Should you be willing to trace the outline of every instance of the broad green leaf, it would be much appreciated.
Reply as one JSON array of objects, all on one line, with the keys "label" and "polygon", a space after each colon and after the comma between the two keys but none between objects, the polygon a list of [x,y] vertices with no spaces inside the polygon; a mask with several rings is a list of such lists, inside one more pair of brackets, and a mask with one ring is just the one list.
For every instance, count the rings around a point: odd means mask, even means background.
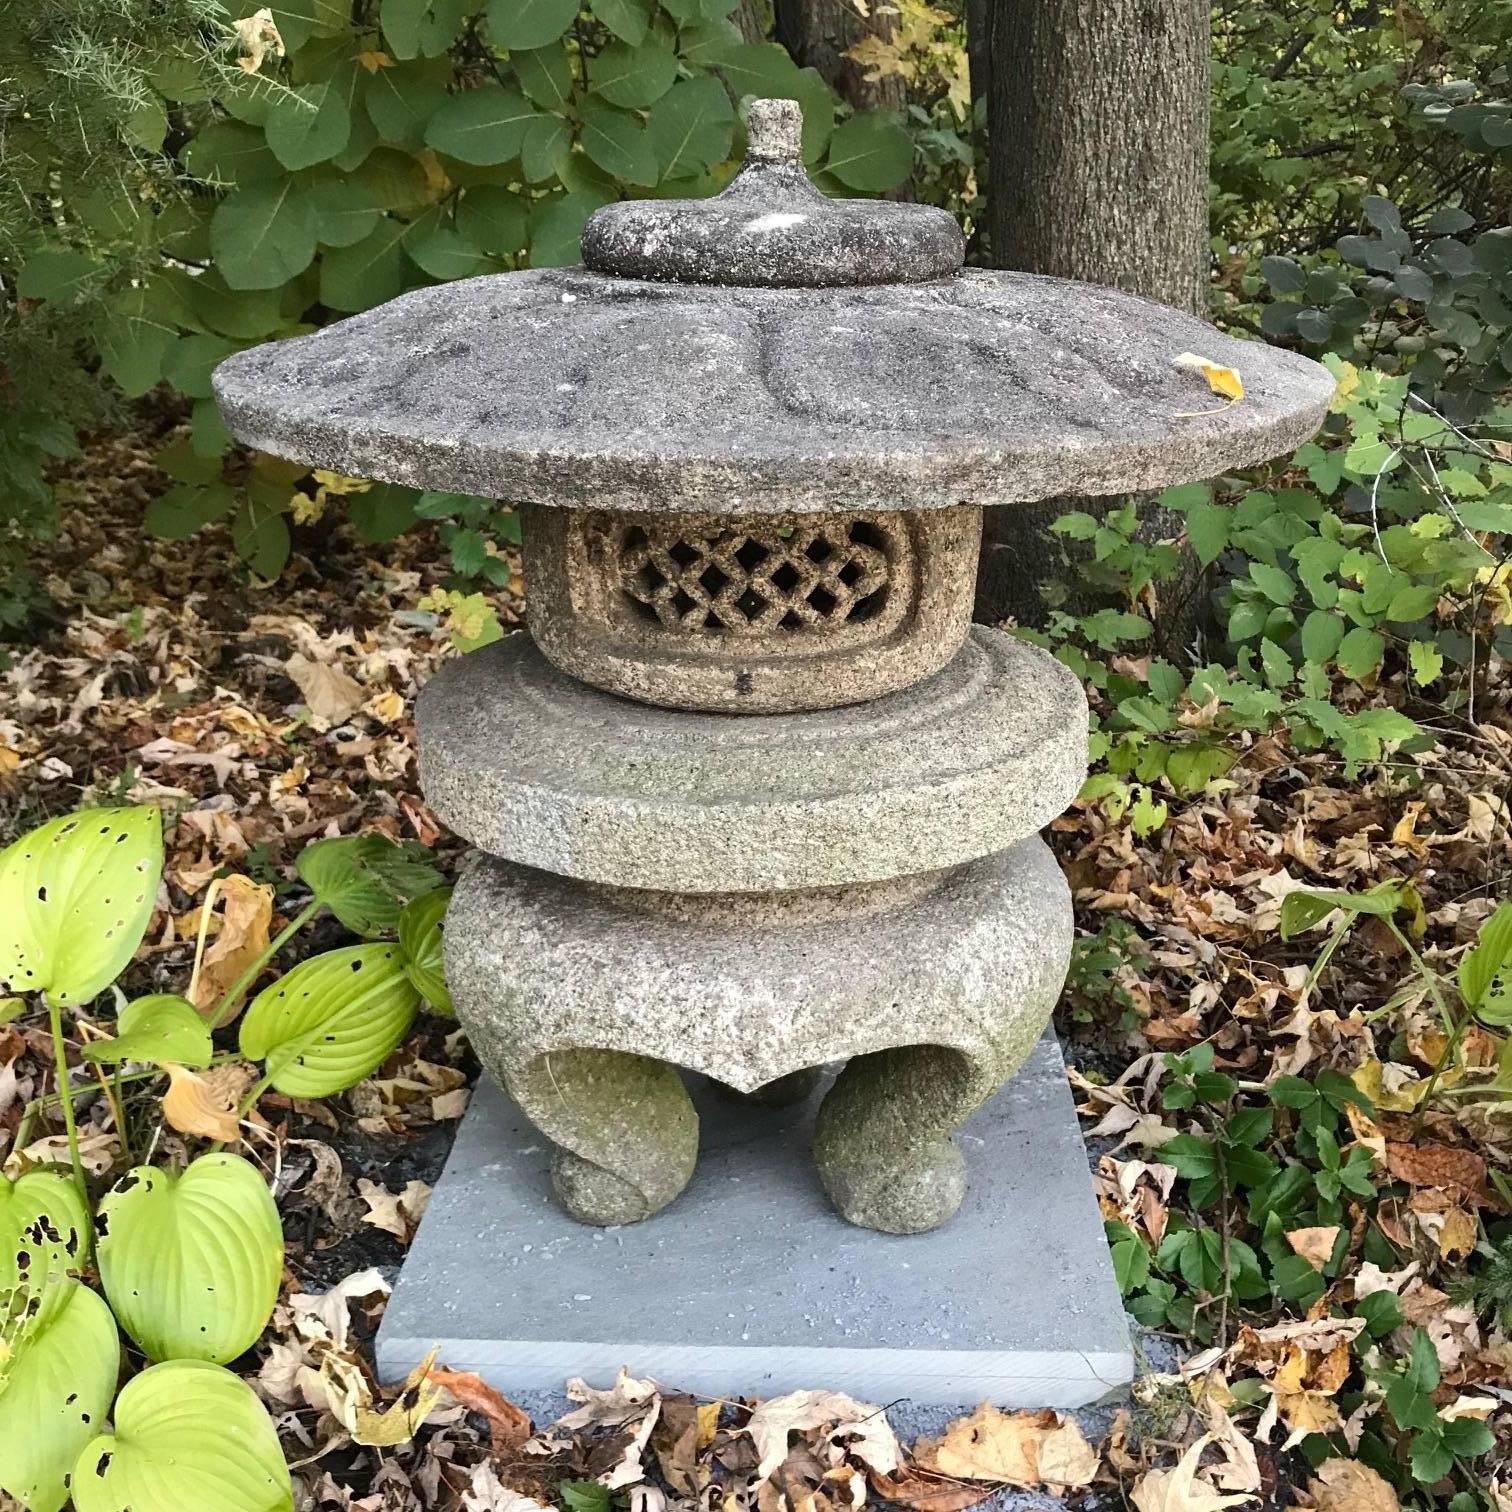
[{"label": "broad green leaf", "polygon": [[415,522],[415,491],[398,485],[376,484],[363,492],[349,497],[346,502],[347,512],[358,538],[365,543],[373,544],[394,540]]},{"label": "broad green leaf", "polygon": [[1369,676],[1379,667],[1384,655],[1385,641],[1377,632],[1360,627],[1352,628],[1343,638],[1336,656],[1337,665],[1348,676],[1358,681]]},{"label": "broad green leaf", "polygon": [[589,159],[613,177],[644,186],[652,186],[659,180],[656,156],[644,130],[633,116],[590,96],[582,104],[582,146]]},{"label": "broad green leaf", "polygon": [[187,396],[199,399],[210,398],[213,392],[211,378],[214,369],[220,362],[237,350],[236,344],[216,335],[195,332],[180,338],[169,351],[163,366],[163,377]]},{"label": "broad green leaf", "polygon": [[1411,884],[1389,881],[1359,893],[1330,889],[1303,889],[1287,894],[1283,900],[1280,918],[1280,933],[1284,940],[1313,927],[1337,908],[1349,915],[1368,915],[1390,918],[1404,902]]},{"label": "broad green leaf", "polygon": [[1503,900],[1480,928],[1475,944],[1461,959],[1458,969],[1458,983],[1462,997],[1468,1006],[1474,1007],[1482,1002],[1499,974],[1512,964],[1512,900]]},{"label": "broad green leaf", "polygon": [[121,289],[107,298],[104,324],[98,335],[102,366],[128,397],[139,397],[152,389],[161,380],[166,356],[178,338],[178,330],[158,299],[158,286],[150,283]]},{"label": "broad green leaf", "polygon": [[251,1388],[227,1370],[194,1359],[155,1365],[129,1381],[114,1406],[114,1433],[93,1439],[78,1458],[73,1478],[76,1512],[262,1512],[293,1512],[293,1489],[274,1426]]},{"label": "broad green leaf", "polygon": [[47,248],[32,253],[23,266],[16,280],[16,293],[23,298],[50,301],[63,304],[72,303],[98,270],[99,266],[95,259],[81,252],[66,248]]},{"label": "broad green leaf", "polygon": [[297,170],[334,159],[347,145],[352,132],[352,115],[360,76],[366,73],[354,63],[343,66],[330,78],[275,95],[271,101],[265,129],[269,147],[286,169]]},{"label": "broad green leaf", "polygon": [[374,831],[357,835],[317,841],[305,847],[294,862],[297,874],[348,929],[367,938],[390,934],[396,929],[404,904],[442,886],[442,877],[423,855]]},{"label": "broad green leaf", "polygon": [[281,179],[286,170],[267,146],[265,133],[254,126],[234,120],[214,121],[197,131],[181,152],[180,159],[186,171],[199,180],[226,187],[242,186]]},{"label": "broad green leaf", "polygon": [[403,241],[404,250],[420,269],[438,281],[448,281],[494,270],[497,265],[437,209],[422,217],[411,225]]},{"label": "broad green leaf", "polygon": [[384,140],[407,149],[415,150],[424,145],[426,128],[432,116],[448,99],[444,84],[432,75],[431,64],[378,68],[368,79],[364,91],[364,103],[369,117]]},{"label": "broad green leaf", "polygon": [[884,111],[867,111],[856,115],[835,129],[830,141],[825,168],[848,187],[867,192],[880,192],[894,187],[908,177],[913,161],[913,143],[907,132],[893,115]]},{"label": "broad green leaf", "polygon": [[450,994],[445,982],[442,946],[444,919],[452,892],[451,888],[443,886],[410,902],[401,913],[398,925],[398,942],[404,958],[404,970],[410,981],[437,1012],[450,1015],[453,1011]]},{"label": "broad green leaf", "polygon": [[731,150],[735,116],[726,91],[715,78],[706,76],[679,81],[657,101],[650,114],[646,130],[664,180],[693,176],[728,158]]},{"label": "broad green leaf", "polygon": [[647,34],[654,6],[653,0],[589,0],[590,7],[595,17],[619,39],[633,46],[639,44]]},{"label": "broad green leaf", "polygon": [[93,1232],[87,1210],[70,1175],[40,1166],[11,1181],[0,1174],[0,1299],[24,1281],[34,1290],[67,1273],[78,1274],[88,1262]]},{"label": "broad green leaf", "polygon": [[317,182],[311,190],[311,201],[314,207],[317,239],[323,247],[344,248],[361,241],[377,228],[382,210],[373,191],[364,184],[352,178],[342,177]]},{"label": "broad green leaf", "polygon": [[306,960],[259,994],[242,1020],[239,1039],[241,1054],[264,1062],[274,1088],[290,1096],[312,1098],[329,1096],[351,1087],[375,1070],[403,1039],[416,1015],[419,993],[404,972],[402,952],[393,944],[369,944],[335,950]]},{"label": "broad green leaf", "polygon": [[664,36],[653,33],[637,46],[617,41],[610,44],[590,63],[589,80],[591,90],[612,104],[628,108],[647,107],[667,93],[677,75],[678,63],[677,56]]},{"label": "broad green leaf", "polygon": [[394,297],[401,291],[403,276],[402,241],[409,227],[403,221],[385,217],[370,234],[355,244],[328,252],[321,260],[319,287],[321,301],[334,309],[346,311],[364,310]]},{"label": "broad green leaf", "polygon": [[239,507],[231,522],[232,542],[239,556],[258,577],[267,580],[276,578],[287,561],[291,547],[287,518],[287,505],[272,505],[249,495]]},{"label": "broad green leaf", "polygon": [[47,993],[51,1001],[67,1007],[90,1001],[122,972],[140,942],[153,909],[163,860],[159,811],[152,806],[84,810],[52,820],[20,838],[0,854],[0,990]]},{"label": "broad green leaf", "polygon": [[97,1256],[102,1284],[120,1324],[151,1360],[190,1359],[229,1362],[252,1346],[266,1326],[277,1300],[283,1264],[283,1237],[276,1205],[260,1172],[246,1160],[226,1152],[203,1155],[180,1174],[154,1166],[138,1166],[116,1182],[99,1206]]},{"label": "broad green leaf", "polygon": [[1186,529],[1188,538],[1200,562],[1204,565],[1211,565],[1228,545],[1233,512],[1228,508],[1202,500],[1191,505],[1186,512]]},{"label": "broad green leaf", "polygon": [[491,83],[453,96],[432,115],[425,132],[426,143],[438,152],[470,164],[486,166],[504,163],[518,156],[528,129],[539,113],[520,91]]},{"label": "broad green leaf", "polygon": [[1344,636],[1344,622],[1339,615],[1326,610],[1314,609],[1304,620],[1301,631],[1301,643],[1304,659],[1322,667],[1336,652]]},{"label": "broad green leaf", "polygon": [[1430,685],[1442,674],[1444,663],[1443,654],[1434,642],[1414,639],[1408,647],[1409,661],[1415,684],[1420,687]]},{"label": "broad green leaf", "polygon": [[480,185],[468,189],[463,195],[455,213],[457,229],[475,246],[491,254],[512,257],[526,246],[528,239],[527,201],[513,192],[498,185]]},{"label": "broad green leaf", "polygon": [[490,35],[497,45],[510,50],[539,48],[557,40],[572,24],[578,13],[580,0],[488,0],[485,12]]},{"label": "broad green leaf", "polygon": [[127,1061],[176,1064],[197,1069],[208,1067],[214,1054],[210,1030],[197,1009],[185,998],[172,994],[154,994],[135,999],[120,1012],[115,1038],[90,1043],[83,1051],[85,1059],[102,1064],[117,1064]]},{"label": "broad green leaf", "polygon": [[1283,606],[1290,604],[1296,595],[1296,581],[1283,569],[1261,562],[1251,562],[1249,576],[1260,590],[1272,603]]},{"label": "broad green leaf", "polygon": [[317,219],[309,198],[291,178],[239,188],[219,204],[210,225],[211,249],[223,276],[232,289],[265,289],[279,287],[308,267],[315,254],[317,242]]},{"label": "broad green leaf", "polygon": [[402,60],[412,59],[421,52],[423,30],[430,8],[429,0],[381,0],[379,17],[384,39],[393,55]]},{"label": "broad green leaf", "polygon": [[521,169],[527,182],[537,184],[558,177],[565,179],[568,166],[571,162],[572,133],[567,121],[556,115],[544,115],[537,118],[528,129],[520,154]]},{"label": "broad green leaf", "polygon": [[68,1480],[81,1450],[99,1430],[109,1412],[119,1372],[119,1340],[111,1313],[102,1298],[77,1281],[66,1279],[47,1287],[40,1307],[33,1314],[22,1296],[0,1299],[0,1488],[33,1512],[58,1512],[69,1497]]},{"label": "broad green leaf", "polygon": [[546,197],[533,206],[529,255],[531,267],[572,265],[580,261],[580,239],[587,219],[605,200],[587,191]]},{"label": "broad green leaf", "polygon": [[543,109],[554,112],[568,109],[574,90],[574,75],[566,52],[559,44],[543,48],[512,53],[510,60],[520,86],[528,98]]},{"label": "broad green leaf", "polygon": [[144,525],[149,534],[158,538],[178,540],[189,538],[208,525],[225,517],[236,504],[235,489],[217,479],[207,484],[178,484],[150,502],[144,516]]}]

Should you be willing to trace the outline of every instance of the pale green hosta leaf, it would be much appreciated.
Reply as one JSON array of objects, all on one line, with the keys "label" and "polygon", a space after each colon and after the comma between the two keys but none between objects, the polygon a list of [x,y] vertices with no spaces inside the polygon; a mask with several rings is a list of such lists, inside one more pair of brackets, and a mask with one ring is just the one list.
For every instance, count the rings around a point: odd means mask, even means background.
[{"label": "pale green hosta leaf", "polygon": [[199,1157],[182,1174],[140,1165],[117,1182],[101,1203],[97,1251],[102,1284],[121,1325],[151,1359],[233,1360],[253,1344],[265,1328],[276,1303],[283,1262],[283,1239],[277,1208],[259,1171],[239,1156],[219,1152]]},{"label": "pale green hosta leaf", "polygon": [[94,1438],[79,1457],[73,1478],[76,1512],[254,1512],[293,1512],[292,1486],[274,1426],[250,1387],[223,1368],[193,1359],[156,1365],[131,1380],[121,1392],[113,1413],[115,1433]]},{"label": "pale green hosta leaf", "polygon": [[21,837],[0,855],[0,991],[27,992],[45,991],[53,1002],[66,1006],[89,1002],[123,970],[140,941],[152,911],[162,864],[160,817],[156,807],[89,809],[51,821]]},{"label": "pale green hosta leaf", "polygon": [[55,1281],[44,1293],[41,1307],[33,1311],[24,1295],[16,1292],[9,1303],[0,1294],[0,1489],[21,1502],[31,1512],[57,1512],[69,1498],[67,1479],[82,1448],[96,1435],[110,1408],[119,1370],[119,1340],[109,1308],[97,1294],[73,1279]]},{"label": "pale green hosta leaf", "polygon": [[373,831],[359,835],[318,841],[306,847],[296,859],[296,871],[323,905],[354,933],[368,937],[391,934],[397,926],[400,913],[406,903],[442,885],[442,876],[426,860],[416,858],[410,850]]},{"label": "pale green hosta leaf", "polygon": [[67,1273],[77,1274],[89,1261],[92,1231],[89,1215],[72,1179],[64,1173],[39,1167],[11,1181],[0,1175],[0,1297],[23,1282],[34,1288],[42,1286],[47,1279]]},{"label": "pale green hosta leaf", "polygon": [[291,1097],[313,1098],[329,1096],[355,1085],[379,1066],[405,1036],[415,1017],[419,994],[404,970],[404,957],[396,945],[370,944],[336,950],[308,959],[259,994],[242,1020],[239,1041],[242,1055],[264,1061],[273,1087]]},{"label": "pale green hosta leaf", "polygon": [[213,1053],[210,1031],[197,1009],[185,998],[172,994],[152,994],[132,1001],[120,1012],[117,1035],[111,1039],[93,1042],[82,1051],[86,1059],[103,1064],[138,1061],[162,1064],[170,1062],[194,1069],[209,1066]]},{"label": "pale green hosta leaf", "polygon": [[451,898],[452,888],[439,888],[409,903],[399,917],[398,942],[404,958],[404,970],[412,984],[437,1012],[450,1015],[453,1011],[450,995],[445,981],[442,948],[443,921]]}]

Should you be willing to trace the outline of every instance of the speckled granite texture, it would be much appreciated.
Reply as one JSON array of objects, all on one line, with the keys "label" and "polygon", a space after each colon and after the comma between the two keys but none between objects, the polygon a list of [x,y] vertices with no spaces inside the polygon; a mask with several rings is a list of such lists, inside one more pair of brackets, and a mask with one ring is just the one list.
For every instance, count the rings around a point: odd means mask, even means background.
[{"label": "speckled granite texture", "polygon": [[998,851],[1047,824],[1072,801],[1085,774],[1088,712],[1079,682],[1051,655],[1001,632],[977,625],[945,669],[901,692],[848,708],[750,717],[662,710],[597,691],[555,670],[526,635],[515,635],[447,664],[422,692],[417,710],[422,784],[429,804],[448,826],[487,853],[570,877],[634,887],[716,892],[841,885],[939,868]]},{"label": "speckled granite texture", "polygon": [[[1321,424],[1334,384],[1324,367],[1261,342],[1240,342],[1181,312],[1116,291],[1024,274],[966,270],[951,279],[867,288],[783,289],[666,284],[565,269],[483,276],[416,291],[318,332],[241,352],[215,369],[214,391],[233,434],[259,449],[364,477],[550,505],[732,513],[918,508],[1035,500],[1061,493],[1106,494],[1206,477],[1291,450]],[[1202,375],[1171,365],[1187,350],[1240,370],[1246,398],[1218,414]]]}]

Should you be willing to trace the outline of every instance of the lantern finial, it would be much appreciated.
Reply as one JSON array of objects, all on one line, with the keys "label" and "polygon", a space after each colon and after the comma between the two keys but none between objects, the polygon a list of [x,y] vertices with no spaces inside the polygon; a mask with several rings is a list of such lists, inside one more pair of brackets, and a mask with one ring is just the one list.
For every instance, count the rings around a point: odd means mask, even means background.
[{"label": "lantern finial", "polygon": [[803,122],[801,107],[795,99],[753,99],[747,112],[748,162],[785,163],[801,163],[802,126]]}]

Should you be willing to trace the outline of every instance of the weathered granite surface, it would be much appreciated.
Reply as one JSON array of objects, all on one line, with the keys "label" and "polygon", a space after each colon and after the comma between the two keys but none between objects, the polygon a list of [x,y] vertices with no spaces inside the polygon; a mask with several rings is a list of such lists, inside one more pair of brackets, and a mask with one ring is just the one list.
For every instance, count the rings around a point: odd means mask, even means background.
[{"label": "weathered granite surface", "polygon": [[970,1409],[985,1397],[1005,1407],[1074,1407],[1113,1394],[1133,1377],[1133,1355],[1059,1049],[1048,1031],[1012,1082],[969,1120],[961,1135],[972,1177],[967,1199],[952,1223],[927,1235],[900,1238],[848,1225],[834,1214],[809,1158],[814,1104],[768,1109],[729,1098],[718,1086],[692,1079],[704,1140],[699,1166],[683,1196],[652,1222],[608,1231],[582,1226],[563,1213],[551,1187],[546,1143],[495,1086],[480,1082],[386,1310],[375,1347],[381,1380],[399,1383],[438,1344],[441,1364],[474,1372],[548,1422],[569,1404],[535,1405],[526,1393],[558,1389],[569,1375],[608,1387],[620,1367],[708,1397],[771,1396],[819,1384],[885,1405],[896,1429],[940,1432],[947,1412],[930,1422],[920,1403]]},{"label": "weathered granite surface", "polygon": [[[1024,274],[973,270],[923,283],[816,289],[742,288],[651,282],[567,268],[478,277],[416,291],[318,332],[238,353],[215,369],[214,392],[236,438],[268,452],[363,477],[550,505],[730,513],[900,509],[1029,501],[1064,493],[1101,495],[1186,481],[1277,455],[1299,444],[1321,424],[1334,384],[1320,364],[1262,343],[1233,340],[1190,316],[1122,292]],[[1246,397],[1222,412],[1200,374],[1171,365],[1186,350],[1239,369]]]},{"label": "weathered granite surface", "polygon": [[910,514],[859,512],[838,516],[659,516],[527,507],[521,508],[522,554],[529,594],[527,630],[545,655],[563,671],[607,691],[667,707],[745,713],[827,708],[882,696],[935,672],[957,652],[969,628],[982,515],[973,505]]},{"label": "weathered granite surface", "polygon": [[749,143],[745,165],[720,195],[699,200],[651,199],[624,201],[602,207],[589,218],[581,243],[584,264],[595,271],[650,280],[775,287],[815,287],[915,282],[952,275],[964,264],[964,236],[951,214],[937,207],[880,200],[829,199],[810,181],[801,164],[802,117],[796,100],[753,100],[747,119]]},{"label": "weathered granite surface", "polygon": [[824,1185],[842,1214],[858,1224],[897,1233],[933,1228],[956,1212],[965,1190],[965,1163],[949,1136],[1019,1067],[1048,1020],[1067,968],[1072,934],[1070,891],[1044,842],[1032,837],[1003,852],[945,872],[828,893],[688,897],[586,886],[484,857],[476,857],[453,896],[445,933],[446,973],[458,1018],[483,1063],[557,1147],[552,1178],[566,1208],[585,1222],[624,1223],[650,1216],[676,1197],[692,1175],[698,1147],[697,1120],[673,1065],[700,1072],[749,1093],[805,1068],[851,1057],[820,1108],[814,1147]]},{"label": "weathered granite surface", "polygon": [[513,635],[445,665],[422,692],[417,705],[421,781],[428,803],[449,827],[485,852],[561,875],[632,887],[718,892],[838,885],[931,870],[998,851],[1045,825],[1072,801],[1085,775],[1087,706],[1077,678],[1046,652],[992,629],[976,625],[951,663],[928,679],[884,698],[840,709],[753,717],[662,710],[594,690],[552,668],[527,635]]}]

